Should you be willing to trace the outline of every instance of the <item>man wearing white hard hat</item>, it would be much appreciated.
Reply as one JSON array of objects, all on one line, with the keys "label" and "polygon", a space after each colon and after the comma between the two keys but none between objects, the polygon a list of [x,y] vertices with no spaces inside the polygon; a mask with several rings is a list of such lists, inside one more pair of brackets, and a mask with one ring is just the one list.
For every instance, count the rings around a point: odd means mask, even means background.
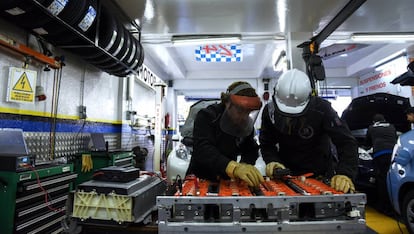
[{"label": "man wearing white hard hat", "polygon": [[[274,90],[274,94],[271,101],[264,107],[262,115],[262,122],[259,139],[262,156],[266,163],[266,175],[272,177],[275,169],[289,169],[293,175],[301,175],[307,173],[313,173],[314,177],[327,178],[333,188],[346,193],[355,191],[352,179],[356,177],[358,157],[358,147],[357,142],[346,125],[339,117],[328,101],[313,95],[310,80],[306,73],[296,69],[287,71],[279,78]],[[332,142],[336,149],[337,158],[332,156]]]}]

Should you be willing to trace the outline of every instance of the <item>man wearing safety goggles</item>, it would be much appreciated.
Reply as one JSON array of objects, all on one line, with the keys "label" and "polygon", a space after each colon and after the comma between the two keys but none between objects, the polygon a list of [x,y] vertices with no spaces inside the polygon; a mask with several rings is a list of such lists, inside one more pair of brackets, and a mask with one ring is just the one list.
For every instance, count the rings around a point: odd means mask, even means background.
[{"label": "man wearing safety goggles", "polygon": [[[261,126],[259,139],[262,156],[266,164],[266,174],[271,177],[276,169],[283,169],[287,168],[294,174],[299,175],[307,173],[312,173],[316,176],[330,179],[331,186],[337,190],[347,193],[355,190],[352,179],[356,177],[358,157],[358,147],[357,142],[346,125],[339,117],[328,101],[313,95],[309,77],[304,72],[293,69],[286,72],[278,79],[272,100],[263,109]],[[337,154],[337,163],[332,153],[334,144]]]},{"label": "man wearing safety goggles", "polygon": [[[215,181],[221,178],[228,179],[238,179],[245,182],[252,187],[256,187],[263,182],[263,177],[254,165],[258,157],[258,145],[254,139],[254,123],[262,104],[260,99],[252,86],[246,82],[235,82],[229,86],[226,92],[221,94],[221,103],[211,105],[199,111],[194,122],[193,137],[194,142],[193,147],[193,152],[187,174],[194,174],[198,177]],[[240,154],[240,162],[235,162]]]}]

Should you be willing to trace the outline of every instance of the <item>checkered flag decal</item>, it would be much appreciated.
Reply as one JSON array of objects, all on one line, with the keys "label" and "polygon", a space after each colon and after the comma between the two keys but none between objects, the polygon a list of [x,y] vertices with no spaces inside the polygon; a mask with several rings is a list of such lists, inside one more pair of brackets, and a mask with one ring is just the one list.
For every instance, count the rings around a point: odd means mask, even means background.
[{"label": "checkered flag decal", "polygon": [[226,44],[228,45],[208,45],[200,46],[195,49],[195,55],[196,61],[207,62],[241,62],[242,60],[242,54],[241,45],[231,44],[232,45]]}]

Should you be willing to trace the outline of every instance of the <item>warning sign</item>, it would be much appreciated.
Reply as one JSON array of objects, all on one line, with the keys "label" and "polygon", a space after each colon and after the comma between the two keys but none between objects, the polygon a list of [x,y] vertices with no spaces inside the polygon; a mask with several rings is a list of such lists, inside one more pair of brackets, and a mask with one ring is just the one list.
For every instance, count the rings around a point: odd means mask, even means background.
[{"label": "warning sign", "polygon": [[22,74],[13,88],[13,90],[17,91],[32,92],[33,92],[33,90],[27,76],[26,72],[22,72],[24,73]]},{"label": "warning sign", "polygon": [[23,68],[10,67],[9,72],[9,79],[7,97],[7,101],[13,102],[17,102],[32,103],[35,101],[35,91],[33,87],[35,87],[37,76],[37,72],[32,70],[23,69]]}]

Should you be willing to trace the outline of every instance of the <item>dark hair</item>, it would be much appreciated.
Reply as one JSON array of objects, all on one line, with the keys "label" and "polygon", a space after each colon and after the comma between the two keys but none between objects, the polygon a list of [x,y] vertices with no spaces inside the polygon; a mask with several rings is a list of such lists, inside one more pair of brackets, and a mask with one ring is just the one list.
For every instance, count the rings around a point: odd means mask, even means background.
[{"label": "dark hair", "polygon": [[234,82],[228,87],[226,92],[224,93],[223,91],[221,94],[221,101],[225,103],[226,102],[228,102],[230,95],[231,92],[239,86],[242,85],[247,85],[251,87],[249,88],[245,88],[233,94],[241,96],[255,97],[258,96],[255,90],[248,82],[241,81],[237,81],[235,82]]},{"label": "dark hair", "polygon": [[381,114],[375,114],[373,118],[373,122],[376,122],[385,121],[385,117]]}]

